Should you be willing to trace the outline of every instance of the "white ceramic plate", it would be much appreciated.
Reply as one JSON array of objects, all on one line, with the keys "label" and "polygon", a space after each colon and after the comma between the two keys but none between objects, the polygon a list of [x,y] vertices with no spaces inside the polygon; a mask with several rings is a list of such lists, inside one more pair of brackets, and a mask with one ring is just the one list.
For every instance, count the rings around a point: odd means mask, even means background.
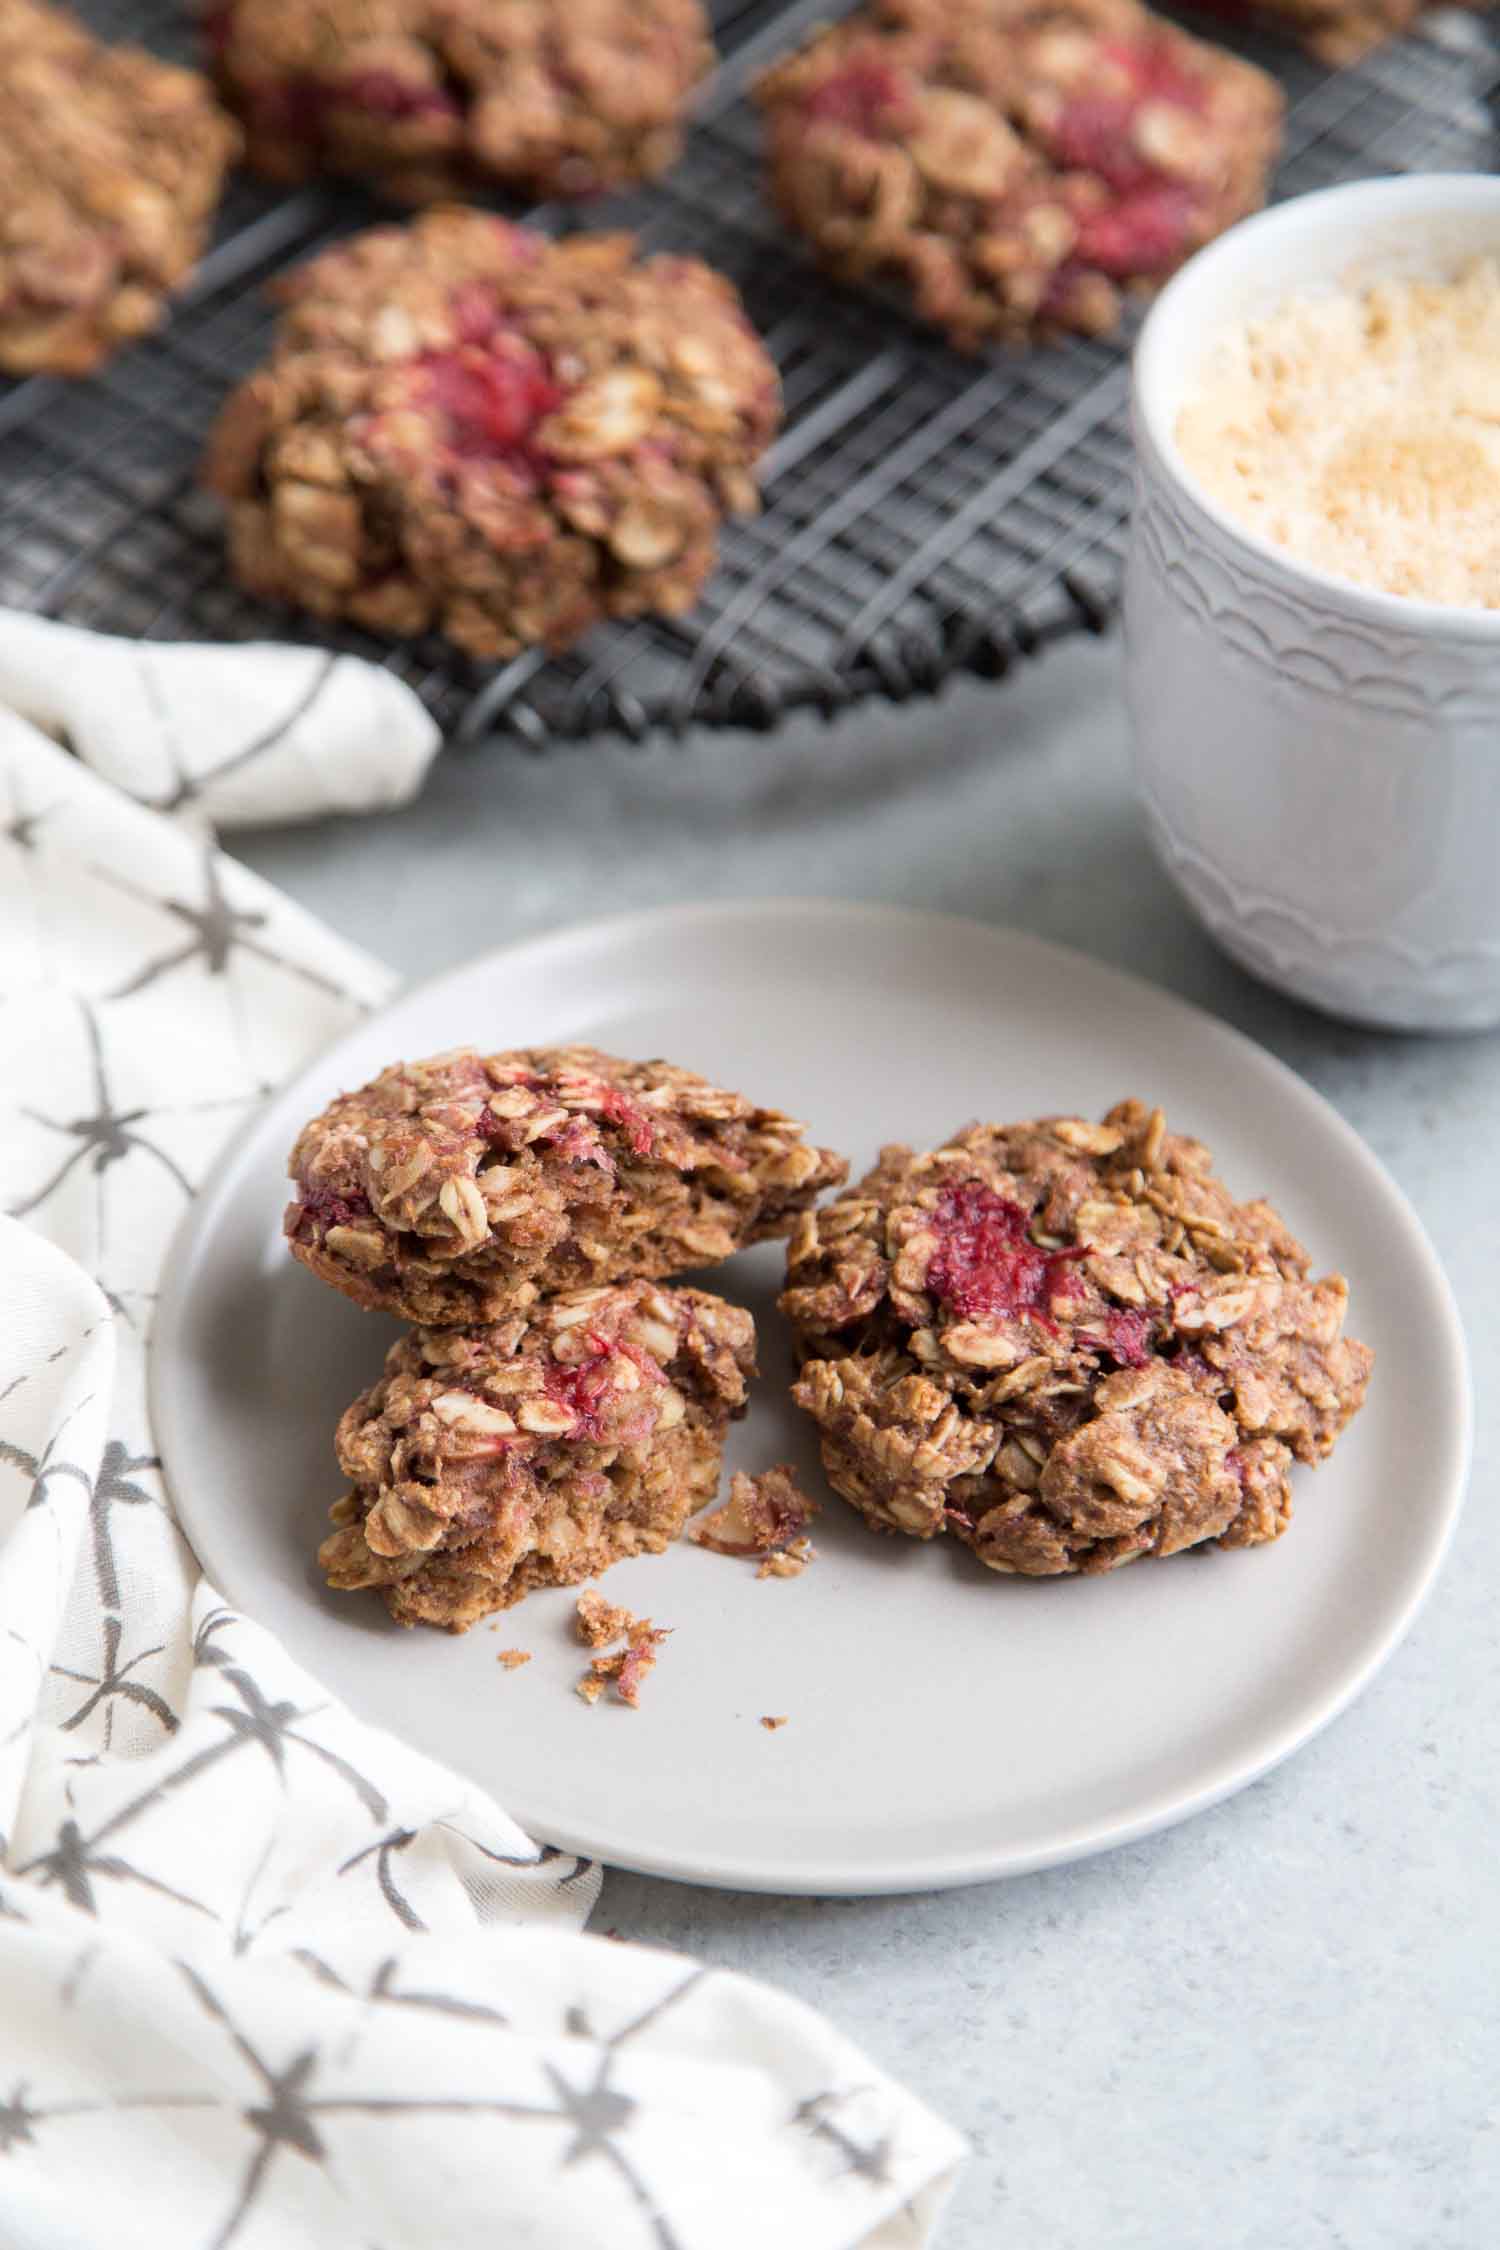
[{"label": "white ceramic plate", "polygon": [[[1243,1787],[1333,1718],[1398,1644],[1438,1566],[1461,1500],[1471,1432],[1463,1335],[1443,1276],[1418,1221],[1366,1147],[1323,1101],[1263,1051],[1190,1007],[1088,960],[1019,934],[935,916],[830,904],[684,908],[586,927],[496,953],[410,994],[356,1030],[264,1111],[187,1218],[158,1313],[152,1362],[156,1427],[175,1501],[209,1575],[356,1710],[476,1778],[537,1836],[616,1864],[699,1882],[790,1892],[864,1893],[956,1884],[1038,1868],[1139,1837]],[[305,1117],[391,1060],[471,1042],[490,1048],[573,1039],[676,1060],[791,1110],[862,1168],[886,1139],[933,1145],[969,1118],[1100,1111],[1127,1092],[1162,1101],[1175,1125],[1206,1138],[1237,1191],[1268,1193],[1323,1266],[1349,1274],[1357,1332],[1379,1355],[1369,1404],[1329,1465],[1298,1475],[1297,1520],[1271,1549],[1195,1553],[1092,1580],[1029,1582],[990,1575],[963,1549],[874,1537],[831,1495],[815,1535],[821,1558],[797,1581],[757,1580],[753,1567],[689,1546],[611,1572],[610,1595],[676,1628],[638,1710],[579,1701],[570,1594],[540,1594],[462,1639],[391,1627],[377,1597],[327,1594],[311,1560],[338,1484],[330,1443],[338,1412],[377,1373],[394,1325],[355,1310],[291,1262],[280,1241],[284,1156]],[[791,1360],[773,1308],[781,1255],[774,1246],[739,1257],[711,1283],[752,1306],[761,1327],[764,1378],[728,1449],[731,1464],[757,1468],[790,1456],[822,1492],[814,1451],[786,1393]],[[529,1666],[509,1674],[495,1660],[508,1643],[533,1651]]]}]

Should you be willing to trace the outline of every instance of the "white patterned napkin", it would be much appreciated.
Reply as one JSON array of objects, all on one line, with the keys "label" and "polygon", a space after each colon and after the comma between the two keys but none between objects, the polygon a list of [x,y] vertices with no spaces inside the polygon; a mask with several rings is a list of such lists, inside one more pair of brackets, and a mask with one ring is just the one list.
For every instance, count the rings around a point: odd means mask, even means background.
[{"label": "white patterned napkin", "polygon": [[218,828],[295,822],[400,805],[417,795],[440,740],[437,726],[411,690],[384,669],[321,649],[268,644],[225,646],[127,641],[0,609],[0,707],[25,716],[60,739],[101,776],[144,804]]},{"label": "white patterned napkin", "polygon": [[[161,1263],[175,1224],[225,1136],[267,1091],[391,988],[387,974],[214,849],[206,835],[131,800],[21,718],[0,711],[0,1542],[0,2238],[35,2250],[499,2250],[763,2250],[892,2250],[929,2241],[963,2144],[808,2008],[733,1975],[578,1933],[598,1887],[596,1869],[529,1839],[481,1792],[348,1713],[203,1579],[166,1503],[145,1407],[142,1355]],[[14,694],[147,803],[250,817],[401,798],[416,784],[431,741],[356,665],[319,681],[301,651],[255,687],[262,752],[225,721],[251,692],[244,651],[153,651],[149,670],[69,634],[57,686],[45,636],[25,646],[2,625],[0,662]],[[380,746],[377,780],[354,775],[362,711]],[[269,722],[301,696],[293,747]]]}]

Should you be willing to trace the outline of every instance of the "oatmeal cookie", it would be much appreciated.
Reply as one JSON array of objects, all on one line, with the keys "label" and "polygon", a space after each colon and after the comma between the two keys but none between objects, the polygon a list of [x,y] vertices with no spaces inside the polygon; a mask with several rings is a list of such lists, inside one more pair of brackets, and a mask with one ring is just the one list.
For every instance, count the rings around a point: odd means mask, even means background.
[{"label": "oatmeal cookie", "polygon": [[481,1055],[471,1049],[391,1067],[366,1087],[338,1097],[298,1137],[289,1163],[297,1194],[284,1219],[293,1255],[358,1303],[436,1325],[500,1319],[533,1303],[541,1292],[640,1277],[656,1278],[713,1265],[753,1242],[785,1235],[822,1189],[846,1178],[845,1160],[805,1142],[798,1123],[666,1062],[625,1062],[586,1046]]},{"label": "oatmeal cookie", "polygon": [[961,348],[1022,343],[1056,330],[1106,334],[1116,327],[1125,291],[1158,284],[1194,250],[1260,204],[1279,146],[1283,97],[1266,73],[1155,18],[1133,0],[871,0],[762,76],[756,92],[768,122],[771,190],[786,221],[806,236],[826,266],[844,280],[891,279],[907,285],[918,313]]},{"label": "oatmeal cookie", "polygon": [[681,151],[681,113],[715,56],[701,0],[222,0],[210,16],[209,36],[219,83],[245,125],[249,160],[273,179],[296,183],[323,171],[358,175],[400,201],[428,201],[498,182],[542,196],[581,196],[616,189],[661,173]]},{"label": "oatmeal cookie", "polygon": [[754,1372],[754,1328],[750,1315],[703,1292],[638,1282],[557,1296],[502,1323],[458,1329],[415,1329],[391,1347],[382,1378],[344,1413],[335,1439],[339,1465],[353,1488],[331,1511],[336,1528],[319,1549],[321,1567],[335,1590],[379,1588],[395,1620],[461,1631],[540,1586],[577,1584],[631,1554],[662,1552],[716,1489],[725,1429],[745,1408],[747,1377]]},{"label": "oatmeal cookie", "polygon": [[227,505],[233,573],[251,593],[402,638],[434,628],[479,659],[504,658],[527,646],[565,647],[601,618],[689,610],[714,566],[722,518],[755,509],[754,466],[780,421],[778,378],[730,283],[697,260],[664,255],[637,261],[628,236],[578,235],[560,243],[486,213],[453,209],[365,233],[317,256],[280,287],[287,306],[269,362],[230,396],[210,441],[204,479]]},{"label": "oatmeal cookie", "polygon": [[163,63],[139,48],[105,46],[66,12],[28,0],[0,0],[0,370],[15,376],[87,374],[121,346],[159,325],[169,293],[185,280],[202,249],[239,136],[198,74]]},{"label": "oatmeal cookie", "polygon": [[818,1423],[829,1480],[875,1527],[924,1539],[949,1531],[996,1571],[1034,1575],[1099,1571],[1211,1539],[1233,1547],[1277,1538],[1291,1516],[1289,1468],[1325,1457],[1365,1396],[1372,1354],[1342,1334],[1348,1290],[1342,1277],[1310,1278],[1308,1255],[1265,1202],[1235,1203],[1201,1143],[1167,1133],[1161,1112],[1129,1101],[1096,1125],[1074,1117],[970,1127],[932,1154],[888,1147],[867,1179],[801,1221],[790,1246],[785,1310],[805,1358],[794,1396]]}]

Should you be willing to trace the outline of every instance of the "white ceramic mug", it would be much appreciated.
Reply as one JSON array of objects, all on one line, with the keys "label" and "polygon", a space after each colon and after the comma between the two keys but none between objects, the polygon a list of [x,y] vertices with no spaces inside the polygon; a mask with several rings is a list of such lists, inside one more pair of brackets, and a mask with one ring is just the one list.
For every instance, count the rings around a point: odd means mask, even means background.
[{"label": "white ceramic mug", "polygon": [[1137,769],[1154,841],[1165,865],[1218,942],[1264,980],[1336,1014],[1378,1026],[1414,1030],[1480,1029],[1500,1022],[1500,612],[1442,606],[1346,584],[1240,527],[1195,483],[1176,446],[1175,423],[1206,351],[1223,330],[1297,293],[1400,274],[1442,276],[1481,252],[1500,255],[1500,178],[1432,175],[1344,185],[1290,202],[1239,225],[1195,257],[1164,291],[1145,322],[1133,365],[1137,493],[1125,587],[1125,647]]}]

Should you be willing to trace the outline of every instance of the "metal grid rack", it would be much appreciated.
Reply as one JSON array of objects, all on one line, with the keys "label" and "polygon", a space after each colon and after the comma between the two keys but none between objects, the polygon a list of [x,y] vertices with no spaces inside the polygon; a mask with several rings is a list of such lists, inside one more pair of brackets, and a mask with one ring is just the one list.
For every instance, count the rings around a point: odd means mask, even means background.
[{"label": "metal grid rack", "polygon": [[[782,373],[788,419],[767,463],[763,515],[727,530],[720,569],[692,617],[601,627],[569,655],[480,667],[432,639],[393,647],[361,633],[312,625],[243,597],[228,581],[215,509],[194,487],[203,436],[226,390],[262,356],[272,322],[263,287],[278,270],[376,215],[359,192],[328,188],[281,196],[242,177],[231,186],[214,249],[166,328],[85,383],[0,383],[0,601],[116,632],[165,638],[313,638],[389,664],[416,688],[454,741],[506,734],[533,748],[610,732],[628,740],[698,726],[768,728],[796,708],[831,714],[864,698],[927,695],[963,671],[992,678],[1064,634],[1105,628],[1114,604],[1130,487],[1125,347],[1080,341],[1011,358],[965,360],[915,327],[895,304],[830,289],[761,201],[755,120],[743,92],[754,73],[829,9],[826,0],[719,0],[714,9],[724,65],[707,90],[684,162],[652,188],[573,214],[552,206],[531,214],[543,225],[631,225],[647,247],[696,250],[734,278]],[[1432,18],[1420,36],[1383,48],[1357,68],[1334,73],[1255,36],[1229,42],[1276,72],[1289,94],[1288,136],[1277,196],[1389,171],[1490,169],[1498,155],[1490,105],[1500,84],[1500,50],[1479,18]],[[183,57],[193,50],[188,0],[84,0],[80,11],[98,28]]]}]

